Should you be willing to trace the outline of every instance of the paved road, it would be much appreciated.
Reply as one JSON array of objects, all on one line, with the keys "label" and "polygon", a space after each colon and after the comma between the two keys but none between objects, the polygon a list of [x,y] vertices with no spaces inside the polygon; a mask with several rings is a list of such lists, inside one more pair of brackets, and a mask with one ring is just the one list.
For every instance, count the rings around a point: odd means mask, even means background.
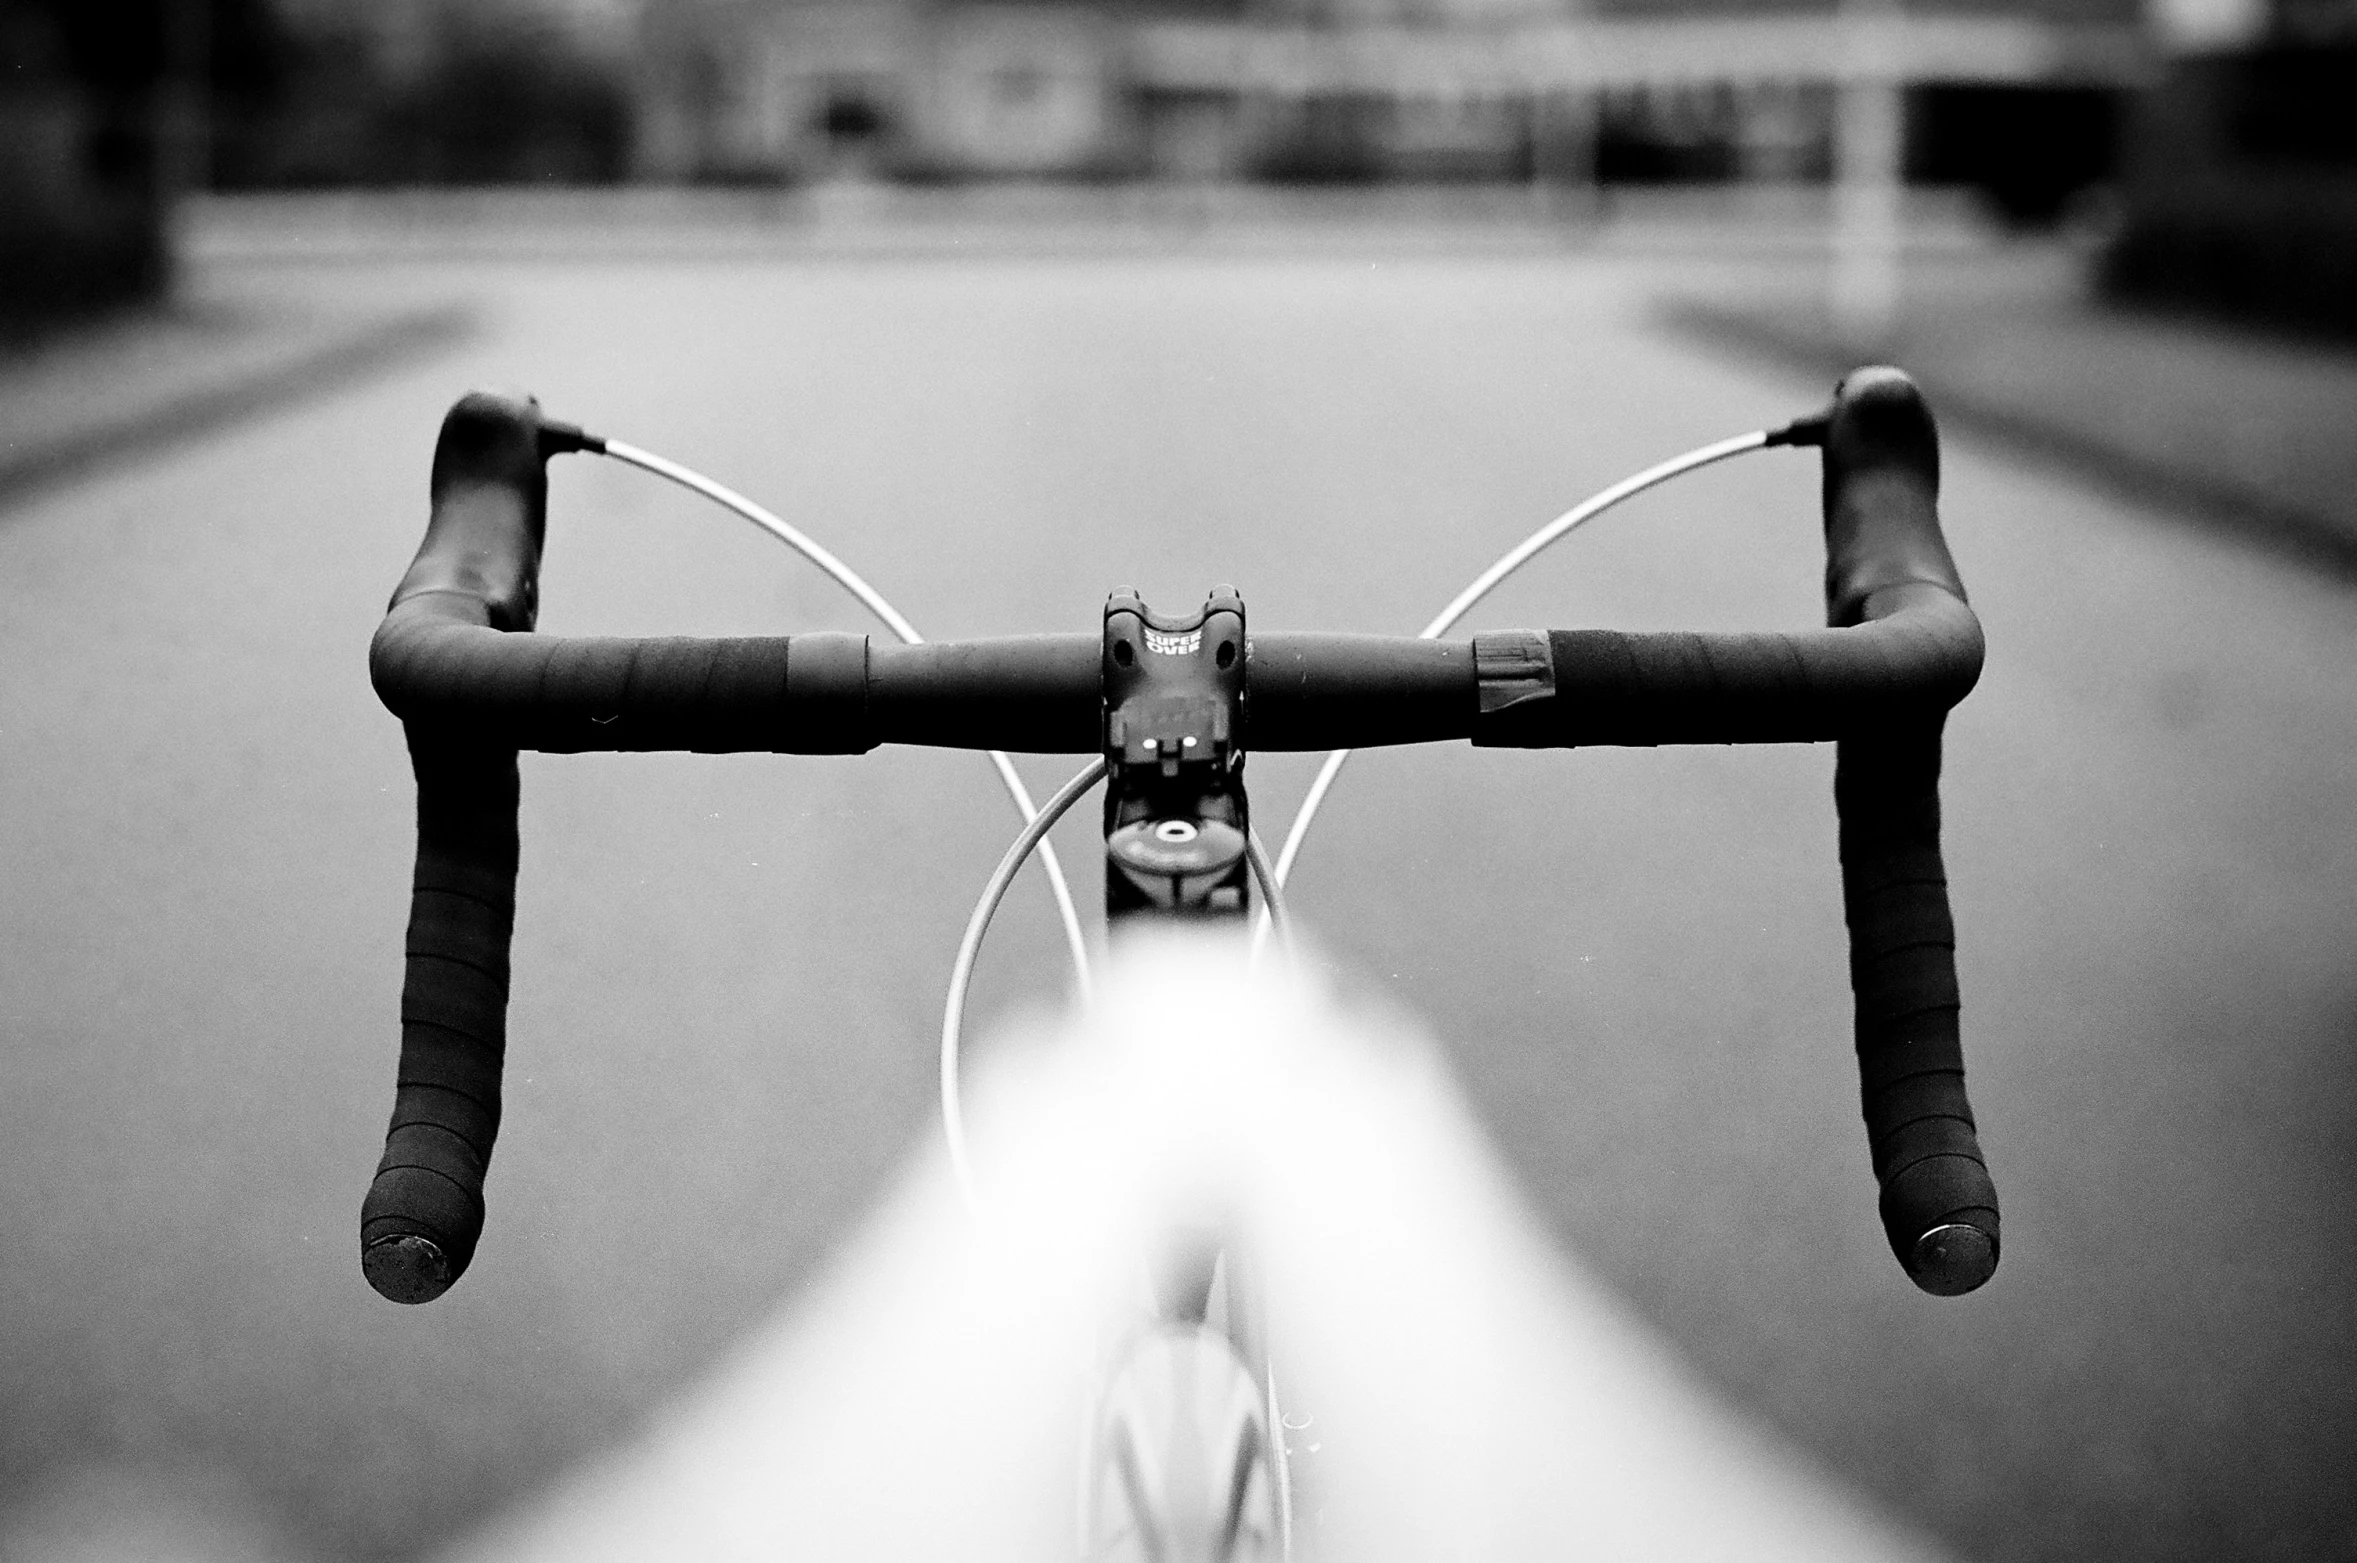
[{"label": "paved road", "polygon": [[[528,762],[508,1121],[477,1269],[431,1309],[383,1305],[357,1276],[354,1222],[389,1098],[411,797],[398,733],[365,687],[364,642],[417,539],[431,429],[451,396],[478,382],[531,386],[555,409],[713,471],[826,534],[936,637],[1086,625],[1116,582],[1175,604],[1230,578],[1262,625],[1406,630],[1531,524],[1638,463],[1805,408],[1821,390],[1645,325],[1645,264],[1550,254],[1356,254],[1330,239],[1313,250],[1104,255],[290,267],[282,284],[477,299],[480,334],[392,377],[23,504],[0,529],[0,1476],[13,1505],[93,1461],[237,1499],[304,1555],[406,1558],[635,1426],[810,1273],[927,1125],[939,974],[1009,819],[975,760],[903,753],[863,762],[650,757]],[[1986,679],[1952,725],[1948,804],[1975,1093],[2008,1207],[2006,1268],[1983,1294],[1947,1303],[1917,1296],[1882,1250],[1854,1100],[1826,752],[1370,755],[1353,770],[1295,882],[1336,958],[1430,1019],[1552,1226],[1723,1388],[1836,1472],[1972,1558],[2313,1558],[2357,1549],[2357,1287],[2350,1275],[2357,922],[2357,596],[1959,438],[1947,478],[1952,537],[1993,646]],[[1764,455],[1633,506],[1484,609],[1487,624],[1802,625],[1817,612],[1813,465]],[[545,629],[718,633],[864,625],[770,543],[632,474],[574,462],[558,469]],[[985,1012],[1038,998],[1056,938],[1035,894],[992,947]],[[1289,808],[1308,768],[1268,758],[1254,768],[1263,811]]]}]

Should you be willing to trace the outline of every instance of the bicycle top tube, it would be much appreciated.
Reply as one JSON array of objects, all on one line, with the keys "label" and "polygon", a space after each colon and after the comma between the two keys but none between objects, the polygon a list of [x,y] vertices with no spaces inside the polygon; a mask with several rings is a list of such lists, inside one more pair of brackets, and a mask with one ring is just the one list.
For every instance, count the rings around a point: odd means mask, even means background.
[{"label": "bicycle top tube", "polygon": [[[518,751],[672,750],[850,754],[887,744],[1098,754],[1133,784],[1107,807],[1108,862],[1134,866],[1155,853],[1116,854],[1120,842],[1174,820],[1191,828],[1171,841],[1226,841],[1225,855],[1170,858],[1171,895],[1193,876],[1230,912],[1242,909],[1242,846],[1251,830],[1240,762],[1246,753],[1454,740],[1513,747],[1838,741],[1835,793],[1862,1101],[1886,1237],[1917,1286],[1947,1296],[1980,1286],[1998,1262],[1998,1211],[1965,1092],[1937,789],[1945,714],[1977,681],[1983,640],[1939,527],[1937,430],[1916,388],[1896,370],[1865,369],[1844,380],[1826,411],[1742,443],[1818,447],[1823,461],[1827,623],[1824,628],[1732,634],[1638,634],[1592,629],[1495,632],[1460,641],[1248,630],[1241,598],[1223,588],[1193,621],[1163,621],[1116,593],[1099,632],[901,646],[848,633],[721,639],[574,638],[534,635],[549,456],[603,443],[517,399],[473,394],[451,409],[435,452],[428,533],[371,646],[372,679],[406,729],[417,782],[419,843],[402,1008],[402,1067],[384,1156],[362,1211],[363,1270],[382,1294],[409,1303],[437,1297],[467,1268],[483,1225],[483,1180],[498,1131],[517,862]],[[1193,682],[1161,680],[1190,656],[1212,669]]]}]

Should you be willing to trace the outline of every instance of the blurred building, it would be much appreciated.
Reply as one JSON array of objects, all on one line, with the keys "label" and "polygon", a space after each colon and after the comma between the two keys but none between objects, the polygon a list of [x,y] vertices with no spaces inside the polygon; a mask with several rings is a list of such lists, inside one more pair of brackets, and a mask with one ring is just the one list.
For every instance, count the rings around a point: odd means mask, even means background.
[{"label": "blurred building", "polygon": [[2007,185],[2026,207],[2050,206],[2109,167],[2115,97],[2147,64],[2136,0],[1961,0],[1940,7],[1857,0],[1787,10],[1736,0],[677,0],[644,12],[637,65],[637,171],[647,178],[776,180],[865,171],[915,177],[1155,175],[1182,178],[1818,178],[1833,163],[1839,89],[1869,79],[1906,95],[1907,160],[1924,177]]},{"label": "blurred building", "polygon": [[1131,128],[1119,102],[1126,31],[1106,9],[1082,3],[921,5],[910,0],[690,0],[646,12],[637,90],[638,171],[645,177],[766,181],[841,173],[928,175],[1084,174],[1117,171],[1129,160]]}]

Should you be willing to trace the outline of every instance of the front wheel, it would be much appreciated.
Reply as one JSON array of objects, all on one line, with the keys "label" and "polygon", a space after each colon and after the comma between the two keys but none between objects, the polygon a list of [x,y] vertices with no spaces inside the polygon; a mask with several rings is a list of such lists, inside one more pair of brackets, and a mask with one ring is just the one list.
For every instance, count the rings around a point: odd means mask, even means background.
[{"label": "front wheel", "polygon": [[1161,1324],[1132,1339],[1112,1366],[1092,1428],[1085,1563],[1279,1563],[1287,1556],[1281,1430],[1272,1424],[1273,1400],[1223,1332],[1206,1324]]}]

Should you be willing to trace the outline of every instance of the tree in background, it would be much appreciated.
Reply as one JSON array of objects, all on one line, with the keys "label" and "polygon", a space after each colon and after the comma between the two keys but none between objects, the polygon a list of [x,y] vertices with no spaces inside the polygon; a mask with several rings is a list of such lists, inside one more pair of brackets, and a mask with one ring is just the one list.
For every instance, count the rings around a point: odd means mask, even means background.
[{"label": "tree in background", "polygon": [[2242,47],[2188,54],[2136,105],[2129,127],[2123,222],[2105,262],[2104,281],[2118,295],[2357,341],[2357,2],[2279,0],[2267,31]]},{"label": "tree in background", "polygon": [[371,4],[310,2],[288,7],[276,26],[268,88],[219,121],[216,173],[228,188],[609,182],[624,176],[630,152],[631,112],[620,60],[566,10],[511,0],[379,0]]},{"label": "tree in background", "polygon": [[231,100],[270,90],[271,24],[263,0],[0,0],[0,211],[0,330],[16,336],[55,320],[157,294],[169,279],[166,215],[175,192],[206,177],[199,144],[189,138],[193,106],[212,96]]}]

